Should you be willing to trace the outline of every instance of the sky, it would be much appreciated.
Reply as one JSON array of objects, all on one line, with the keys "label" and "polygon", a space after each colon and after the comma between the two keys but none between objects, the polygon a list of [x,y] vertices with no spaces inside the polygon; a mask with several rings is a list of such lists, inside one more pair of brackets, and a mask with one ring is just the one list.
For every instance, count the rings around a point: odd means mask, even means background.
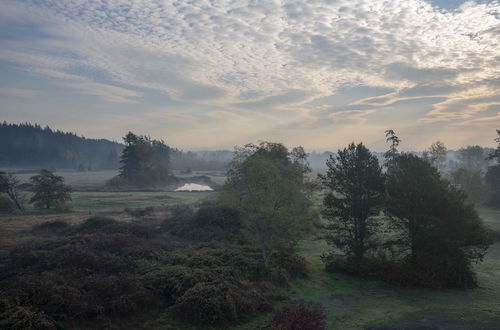
[{"label": "sky", "polygon": [[384,130],[394,129],[402,140],[402,150],[423,150],[436,140],[442,141],[451,149],[467,145],[494,146],[495,130],[500,128],[500,1],[420,0],[286,0],[192,0],[178,1],[46,0],[42,1],[2,0],[0,4],[0,121],[37,123],[95,138],[119,140],[128,131],[165,140],[169,145],[188,150],[225,149],[262,140],[284,143],[289,146],[301,145],[310,150],[334,150],[353,142],[363,142],[376,152],[386,149]]}]

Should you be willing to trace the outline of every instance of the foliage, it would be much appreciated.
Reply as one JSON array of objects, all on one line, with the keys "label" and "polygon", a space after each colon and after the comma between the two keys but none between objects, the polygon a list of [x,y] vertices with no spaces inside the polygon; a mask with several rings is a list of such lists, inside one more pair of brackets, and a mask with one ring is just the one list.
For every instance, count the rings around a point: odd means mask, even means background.
[{"label": "foliage", "polygon": [[[154,220],[150,224],[117,221],[111,218],[96,216],[72,227],[63,221],[52,221],[33,226],[33,232],[44,234],[36,240],[19,245],[0,261],[0,300],[9,302],[9,306],[0,305],[1,323],[12,324],[12,328],[23,328],[32,320],[44,320],[49,326],[62,328],[67,320],[88,320],[132,314],[152,306],[169,305],[178,317],[191,322],[207,324],[227,324],[245,320],[265,310],[269,310],[273,300],[280,296],[273,282],[273,277],[263,268],[260,251],[249,246],[217,241],[194,245],[175,237],[174,244],[164,232],[169,226],[158,227]],[[235,210],[215,204],[203,206],[201,213],[187,209],[173,212],[174,216],[191,220],[199,226],[218,226],[222,231],[226,226],[231,227]],[[286,274],[286,278],[290,279],[306,273],[305,263],[290,250],[277,257],[270,266],[270,272]]]},{"label": "foliage", "polygon": [[243,232],[247,240],[261,249],[264,267],[269,268],[271,257],[279,251],[294,246],[298,240],[305,236],[311,229],[314,216],[311,210],[311,203],[309,199],[309,187],[306,176],[309,170],[306,160],[306,155],[302,148],[295,148],[290,152],[282,144],[266,142],[262,142],[258,145],[249,144],[237,150],[228,172],[228,178],[224,188],[222,199],[224,203],[239,210],[243,219]]},{"label": "foliage", "polygon": [[18,124],[9,124],[5,122],[0,123],[0,141],[2,141],[2,148],[0,148],[0,166],[10,167],[15,166],[43,167],[48,168],[54,167],[61,168],[70,168],[77,169],[81,166],[85,168],[91,167],[94,169],[114,169],[118,167],[118,155],[124,147],[121,144],[103,139],[88,139],[74,134],[51,129],[48,127],[43,128],[38,125],[33,125],[28,123]]},{"label": "foliage", "polygon": [[70,226],[66,221],[60,220],[52,220],[54,221],[49,221],[34,225],[32,228],[33,231],[38,232],[46,232],[50,233],[61,232],[69,228]]},{"label": "foliage", "polygon": [[489,196],[489,189],[488,185],[484,182],[482,173],[479,171],[470,170],[461,167],[451,172],[449,175],[450,180],[453,185],[465,193],[467,196],[468,201],[480,205],[484,203],[488,200]]},{"label": "foliage", "polygon": [[491,194],[488,203],[491,206],[500,209],[500,164],[494,165],[489,167],[485,177],[486,182],[490,188]]},{"label": "foliage", "polygon": [[53,330],[58,329],[56,325],[44,312],[36,311],[29,307],[19,305],[6,299],[0,299],[0,328],[4,329],[21,330],[25,329],[48,330]]},{"label": "foliage", "polygon": [[423,157],[425,159],[432,165],[438,169],[439,171],[443,170],[446,165],[447,149],[443,142],[439,141],[435,141],[437,142],[433,142],[428,150],[424,152]]},{"label": "foliage", "polygon": [[12,201],[19,210],[23,209],[20,199],[19,192],[19,179],[12,174],[13,173],[8,173],[0,171],[0,193],[5,193]]},{"label": "foliage", "polygon": [[410,274],[416,284],[432,287],[467,287],[475,285],[471,262],[482,260],[491,241],[488,237],[482,222],[473,206],[466,203],[464,194],[454,188],[446,181],[441,178],[437,170],[424,160],[409,154],[399,156],[395,167],[388,173],[387,184],[387,203],[388,211],[392,218],[392,223],[397,234],[396,245],[400,247],[404,267],[408,267],[412,270],[405,272],[396,272],[391,274]]},{"label": "foliage", "polygon": [[225,205],[221,205],[217,203],[209,202],[202,205],[196,213],[190,206],[175,206],[170,210],[171,214],[161,225],[172,234],[185,239],[204,242],[215,240],[222,241],[229,241],[238,242],[243,240],[241,233],[242,222],[240,213],[235,209]]},{"label": "foliage", "polygon": [[14,211],[16,207],[14,203],[11,199],[4,195],[0,195],[0,213],[10,213]]},{"label": "foliage", "polygon": [[397,135],[396,137],[395,131],[391,129],[385,131],[386,141],[391,143],[389,149],[389,150],[384,153],[385,162],[385,166],[388,167],[392,166],[399,152],[397,148],[399,145],[401,141]]},{"label": "foliage", "polygon": [[146,207],[144,208],[133,208],[135,209],[129,208],[125,208],[124,211],[134,217],[140,218],[143,217],[151,215],[154,211],[154,208],[152,207]]},{"label": "foliage", "polygon": [[496,161],[500,163],[500,130],[496,130],[498,137],[493,140],[498,143],[498,144],[495,150],[488,155],[488,159],[493,160],[498,160]]},{"label": "foliage", "polygon": [[197,322],[206,325],[221,325],[233,323],[243,320],[249,316],[255,315],[259,312],[270,309],[270,299],[269,291],[256,287],[242,283],[215,282],[207,283],[200,282],[186,291],[176,302],[175,311],[179,316],[192,322]]},{"label": "foliage", "polygon": [[460,148],[457,152],[458,167],[466,170],[470,172],[480,173],[483,176],[488,165],[487,158],[487,154],[485,149],[477,145],[472,146],[468,146],[464,148]]},{"label": "foliage", "polygon": [[362,261],[366,252],[372,250],[377,246],[377,241],[373,239],[378,227],[378,223],[375,217],[379,214],[382,208],[384,199],[384,178],[377,158],[361,143],[356,146],[353,142],[348,147],[338,151],[337,155],[327,161],[328,170],[325,176],[320,176],[325,187],[330,189],[324,200],[324,216],[330,221],[327,227],[329,231],[326,237],[328,243],[339,248],[358,263]]},{"label": "foliage", "polygon": [[136,135],[129,131],[123,139],[125,145],[120,160],[121,164],[119,178],[111,180],[108,184],[117,186],[121,185],[138,186],[153,186],[166,184],[169,178],[168,173],[168,169],[170,157],[170,149],[163,141],[153,140],[148,137]]},{"label": "foliage", "polygon": [[54,207],[61,207],[69,200],[71,199],[70,193],[72,189],[64,184],[64,177],[56,175],[50,171],[44,169],[37,175],[31,177],[30,180],[33,185],[33,189],[34,195],[30,198],[30,203],[34,203],[36,207],[48,209]]},{"label": "foliage", "polygon": [[498,144],[497,148],[487,157],[491,160],[496,160],[496,164],[493,165],[488,168],[485,178],[486,183],[489,185],[491,192],[490,200],[487,202],[491,206],[500,209],[500,130],[497,130],[498,137],[495,140]]},{"label": "foliage", "polygon": [[265,327],[266,330],[321,330],[326,328],[325,325],[326,314],[323,306],[317,303],[304,301],[286,305],[274,313],[270,324]]}]

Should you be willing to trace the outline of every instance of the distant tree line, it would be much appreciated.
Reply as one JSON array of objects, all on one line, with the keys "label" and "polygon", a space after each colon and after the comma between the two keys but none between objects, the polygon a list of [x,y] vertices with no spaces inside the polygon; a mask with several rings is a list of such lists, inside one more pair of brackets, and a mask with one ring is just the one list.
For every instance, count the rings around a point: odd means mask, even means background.
[{"label": "distant tree line", "polygon": [[0,166],[4,167],[53,168],[63,168],[79,170],[100,169],[110,169],[118,167],[119,155],[123,148],[122,144],[103,139],[88,139],[75,134],[52,129],[48,127],[43,128],[39,125],[27,123],[21,124],[9,124],[4,122],[0,124]]},{"label": "distant tree line", "polygon": [[[0,167],[48,168],[71,169],[82,171],[109,169],[118,169],[120,165],[120,156],[125,145],[120,143],[103,139],[89,139],[75,134],[52,129],[48,127],[43,128],[39,125],[30,123],[14,124],[3,122],[0,126]],[[234,153],[226,150],[216,151],[206,151],[192,152],[169,147],[170,164],[171,170],[190,171],[210,170],[215,171],[225,171]]]}]

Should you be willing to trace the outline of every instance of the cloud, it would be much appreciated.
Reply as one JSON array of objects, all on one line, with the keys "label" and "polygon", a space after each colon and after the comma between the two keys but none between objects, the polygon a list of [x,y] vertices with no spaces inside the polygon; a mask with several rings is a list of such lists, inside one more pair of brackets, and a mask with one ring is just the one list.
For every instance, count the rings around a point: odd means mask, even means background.
[{"label": "cloud", "polygon": [[[479,3],[471,2],[453,10],[442,10],[423,0],[413,0],[257,1],[120,1],[55,1],[4,0],[0,5],[0,61],[17,70],[45,78],[55,88],[70,88],[84,95],[96,96],[107,103],[145,103],[148,92],[163,94],[191,109],[188,115],[166,105],[161,112],[186,123],[193,119],[210,122],[211,127],[224,128],[213,119],[231,118],[231,124],[248,130],[248,136],[256,136],[266,130],[307,121],[304,134],[322,125],[346,123],[366,125],[365,116],[375,117],[390,107],[410,107],[411,100],[433,100],[427,111],[414,111],[420,117],[407,122],[402,117],[386,123],[392,126],[418,125],[424,126],[436,121],[447,123],[452,127],[473,120],[480,122],[487,107],[496,104],[499,90],[500,2]],[[264,118],[265,128],[251,127]],[[7,77],[2,86],[10,90]]]},{"label": "cloud", "polygon": [[38,91],[30,89],[18,88],[0,88],[0,94],[17,97],[26,98],[31,98],[37,95],[38,95]]}]

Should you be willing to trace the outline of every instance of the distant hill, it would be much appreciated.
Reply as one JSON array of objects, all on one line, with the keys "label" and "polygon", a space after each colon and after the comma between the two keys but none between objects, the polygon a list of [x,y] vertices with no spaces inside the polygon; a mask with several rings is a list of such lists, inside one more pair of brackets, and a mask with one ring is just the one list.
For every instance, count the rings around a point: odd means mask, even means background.
[{"label": "distant hill", "polygon": [[53,168],[82,170],[97,169],[113,169],[118,168],[120,155],[123,148],[122,144],[104,139],[88,139],[75,134],[52,129],[48,127],[43,128],[39,125],[30,123],[18,124],[9,124],[4,122],[0,124],[0,167],[42,168]]}]

